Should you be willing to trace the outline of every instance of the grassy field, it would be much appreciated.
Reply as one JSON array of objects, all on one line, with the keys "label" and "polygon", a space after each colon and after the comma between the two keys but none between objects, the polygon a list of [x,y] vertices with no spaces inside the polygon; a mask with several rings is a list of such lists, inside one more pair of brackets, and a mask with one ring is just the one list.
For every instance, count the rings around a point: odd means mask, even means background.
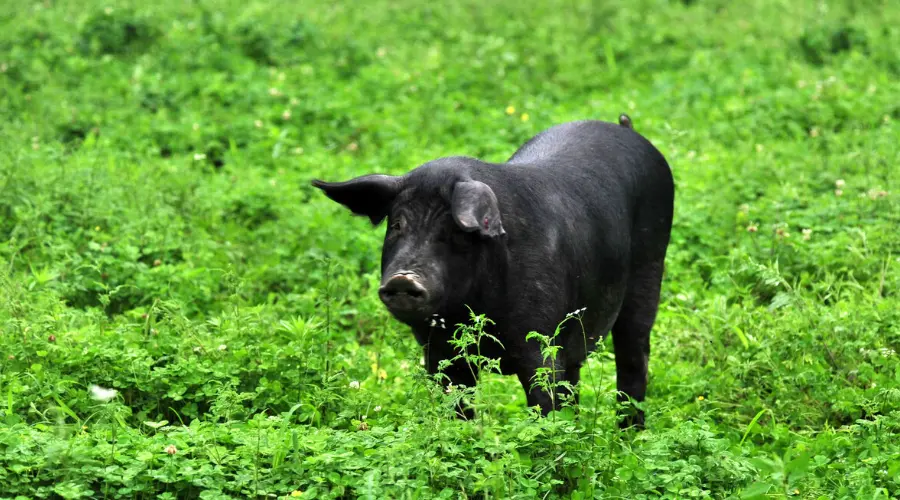
[{"label": "grassy field", "polygon": [[[900,3],[885,0],[825,1],[628,0],[548,2],[275,2],[100,2],[4,2],[0,19],[0,498],[785,498],[900,498],[900,20]],[[676,180],[676,213],[660,314],[652,339],[646,432],[617,430],[612,345],[592,356],[582,375],[582,407],[535,418],[515,377],[487,376],[472,397],[480,416],[470,423],[452,418],[456,393],[445,394],[425,377],[414,337],[385,311],[376,295],[383,230],[352,216],[308,185],[312,177],[337,180],[375,171],[398,174],[436,157],[461,154],[502,162],[529,136],[558,122],[588,118],[614,121],[621,111],[668,157]]]}]

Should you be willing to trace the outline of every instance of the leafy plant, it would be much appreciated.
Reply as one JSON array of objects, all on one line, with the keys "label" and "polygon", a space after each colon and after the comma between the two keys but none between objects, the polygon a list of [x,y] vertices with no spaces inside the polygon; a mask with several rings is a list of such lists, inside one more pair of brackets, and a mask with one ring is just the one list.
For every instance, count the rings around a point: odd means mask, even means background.
[{"label": "leafy plant", "polygon": [[[890,2],[678,1],[428,3],[412,1],[355,3],[183,2],[118,5],[80,0],[0,6],[0,406],[0,495],[4,498],[741,498],[887,498],[900,492],[900,299],[898,143],[900,116],[900,7]],[[345,214],[308,185],[311,177],[339,179],[376,171],[397,174],[442,155],[466,154],[501,162],[532,135],[558,122],[589,118],[613,121],[621,111],[666,155],[677,181],[676,212],[659,313],[652,333],[646,431],[622,433],[617,428],[613,355],[605,339],[585,365],[577,406],[540,419],[528,410],[518,380],[503,376],[478,347],[493,343],[489,320],[475,311],[467,324],[452,327],[461,362],[480,372],[479,386],[447,393],[425,373],[418,343],[378,302],[380,229]],[[564,395],[553,376],[559,330],[536,336],[549,363],[536,384]],[[453,418],[460,400],[478,409],[474,423]],[[93,400],[91,386],[117,391],[109,401]],[[562,326],[579,332],[576,316]]]}]

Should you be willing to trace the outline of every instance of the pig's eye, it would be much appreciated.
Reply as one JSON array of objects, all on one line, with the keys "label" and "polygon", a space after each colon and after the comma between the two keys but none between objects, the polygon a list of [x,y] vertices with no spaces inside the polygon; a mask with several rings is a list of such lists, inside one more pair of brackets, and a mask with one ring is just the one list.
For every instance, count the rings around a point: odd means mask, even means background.
[{"label": "pig's eye", "polygon": [[471,241],[471,235],[460,231],[453,231],[450,236],[450,240],[451,244],[457,247],[462,247],[468,245]]},{"label": "pig's eye", "polygon": [[392,221],[389,227],[389,231],[392,232],[400,232],[403,228],[402,220],[401,219],[397,219],[393,221]]}]

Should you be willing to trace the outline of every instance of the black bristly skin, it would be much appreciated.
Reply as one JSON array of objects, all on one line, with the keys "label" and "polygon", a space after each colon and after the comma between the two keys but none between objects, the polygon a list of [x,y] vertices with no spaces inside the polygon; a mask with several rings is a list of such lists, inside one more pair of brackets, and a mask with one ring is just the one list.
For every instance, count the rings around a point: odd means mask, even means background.
[{"label": "black bristly skin", "polygon": [[[502,372],[517,375],[526,392],[528,406],[539,405],[543,414],[559,408],[560,398],[531,385],[538,367],[557,369],[557,378],[577,385],[580,367],[596,343],[612,331],[620,400],[645,400],[650,331],[655,320],[666,252],[672,225],[674,186],[670,169],[661,152],[629,126],[589,120],[559,124],[530,139],[505,163],[493,164],[467,157],[448,157],[426,163],[402,176],[370,175],[340,183],[313,182],[331,198],[377,224],[385,217],[389,220],[382,252],[382,284],[400,271],[411,272],[427,292],[427,301],[414,311],[391,311],[397,319],[409,325],[425,352],[427,371],[435,374],[439,361],[456,355],[448,343],[453,325],[469,321],[468,307],[495,322],[489,331],[501,341],[505,350],[489,339],[481,347],[481,354],[500,359]],[[567,322],[556,341],[562,346],[553,366],[543,360],[538,342],[524,340],[530,331],[551,335],[566,314],[583,308],[584,333],[576,321]],[[443,371],[454,385],[472,386],[478,381],[466,365],[453,365]],[[633,408],[624,418],[622,425],[644,427],[644,412]],[[435,314],[445,319],[447,329],[431,328],[430,321]],[[472,417],[469,408],[462,415]]]}]

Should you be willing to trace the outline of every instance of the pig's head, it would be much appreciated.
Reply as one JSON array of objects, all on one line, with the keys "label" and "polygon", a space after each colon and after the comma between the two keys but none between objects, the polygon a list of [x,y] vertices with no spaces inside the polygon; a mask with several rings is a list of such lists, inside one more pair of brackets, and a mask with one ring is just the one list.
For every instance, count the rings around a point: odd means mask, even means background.
[{"label": "pig's head", "polygon": [[414,326],[430,320],[432,315],[461,310],[465,304],[479,294],[489,273],[496,275],[496,255],[505,248],[504,230],[497,198],[490,186],[454,169],[430,167],[426,165],[403,176],[372,174],[341,182],[330,183],[316,180],[313,185],[323,190],[326,195],[358,215],[367,216],[375,226],[387,218],[388,224],[382,251],[382,274],[379,296],[390,312],[399,320]]}]

